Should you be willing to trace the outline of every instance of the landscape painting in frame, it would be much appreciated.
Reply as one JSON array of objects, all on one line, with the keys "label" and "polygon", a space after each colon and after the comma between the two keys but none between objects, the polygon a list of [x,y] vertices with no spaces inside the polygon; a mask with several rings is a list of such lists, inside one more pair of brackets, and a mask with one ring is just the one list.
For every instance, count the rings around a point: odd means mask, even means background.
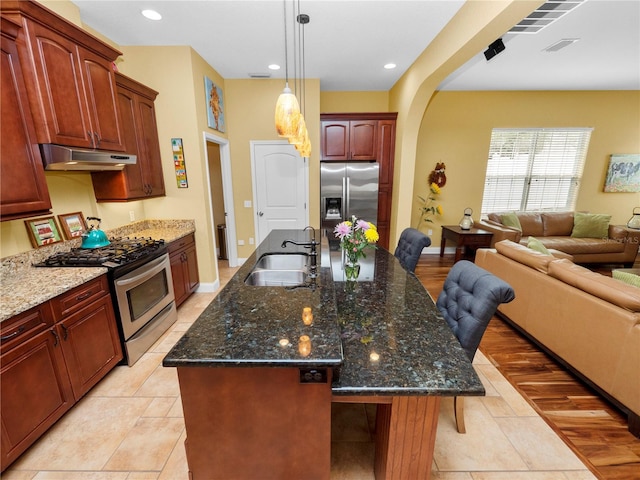
[{"label": "landscape painting in frame", "polygon": [[605,182],[604,192],[640,192],[640,154],[611,154]]},{"label": "landscape painting in frame", "polygon": [[221,88],[211,81],[206,75],[205,78],[205,88],[207,104],[207,112],[208,126],[220,132],[225,132],[224,106],[223,101],[223,93]]}]

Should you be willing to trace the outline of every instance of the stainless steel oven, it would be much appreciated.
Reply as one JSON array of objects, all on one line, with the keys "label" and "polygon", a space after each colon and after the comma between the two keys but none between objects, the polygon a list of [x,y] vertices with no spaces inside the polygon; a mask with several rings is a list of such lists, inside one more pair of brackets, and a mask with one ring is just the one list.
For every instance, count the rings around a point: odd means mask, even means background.
[{"label": "stainless steel oven", "polygon": [[177,319],[177,312],[174,300],[174,295],[170,264],[164,241],[147,238],[125,238],[111,239],[106,246],[97,248],[75,248],[52,255],[36,266],[43,267],[74,267],[103,266],[107,268],[113,303],[126,361],[131,366],[150,348]]},{"label": "stainless steel oven", "polygon": [[160,337],[177,319],[177,312],[174,300],[174,295],[169,258],[166,253],[121,276],[114,275],[113,284],[115,296],[115,300],[120,318],[127,361],[129,365],[133,365]]}]

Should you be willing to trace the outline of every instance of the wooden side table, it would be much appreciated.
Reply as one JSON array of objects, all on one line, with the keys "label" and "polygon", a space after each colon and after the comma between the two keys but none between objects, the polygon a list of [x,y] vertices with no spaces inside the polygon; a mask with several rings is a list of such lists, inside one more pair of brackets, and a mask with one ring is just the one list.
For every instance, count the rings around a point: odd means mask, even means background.
[{"label": "wooden side table", "polygon": [[473,227],[468,230],[464,230],[457,225],[442,226],[442,232],[440,248],[440,256],[441,258],[444,254],[446,240],[450,240],[456,243],[455,258],[454,263],[461,259],[466,247],[471,247],[474,251],[478,248],[486,248],[490,247],[493,234],[492,232]]}]

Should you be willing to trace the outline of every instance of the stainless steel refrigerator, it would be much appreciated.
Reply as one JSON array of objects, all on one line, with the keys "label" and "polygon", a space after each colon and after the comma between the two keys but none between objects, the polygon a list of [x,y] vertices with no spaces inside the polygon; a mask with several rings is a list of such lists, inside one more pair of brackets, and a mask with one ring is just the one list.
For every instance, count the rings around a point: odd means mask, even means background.
[{"label": "stainless steel refrigerator", "polygon": [[327,237],[333,237],[332,233],[335,226],[343,220],[351,219],[352,215],[373,223],[377,223],[379,171],[379,164],[375,161],[358,161],[346,162],[324,161],[321,164],[321,228],[327,231]]}]

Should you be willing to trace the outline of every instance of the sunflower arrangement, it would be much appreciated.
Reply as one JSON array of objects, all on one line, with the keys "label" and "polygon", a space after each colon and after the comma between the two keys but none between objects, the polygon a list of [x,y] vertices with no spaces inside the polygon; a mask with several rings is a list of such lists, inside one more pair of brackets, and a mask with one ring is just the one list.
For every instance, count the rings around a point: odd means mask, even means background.
[{"label": "sunflower arrangement", "polygon": [[439,204],[435,204],[437,197],[441,192],[441,188],[435,183],[431,183],[429,188],[430,192],[426,199],[418,195],[418,197],[422,204],[420,208],[421,214],[418,222],[416,228],[419,229],[423,222],[433,223],[432,217],[435,215],[443,215],[443,207]]}]

